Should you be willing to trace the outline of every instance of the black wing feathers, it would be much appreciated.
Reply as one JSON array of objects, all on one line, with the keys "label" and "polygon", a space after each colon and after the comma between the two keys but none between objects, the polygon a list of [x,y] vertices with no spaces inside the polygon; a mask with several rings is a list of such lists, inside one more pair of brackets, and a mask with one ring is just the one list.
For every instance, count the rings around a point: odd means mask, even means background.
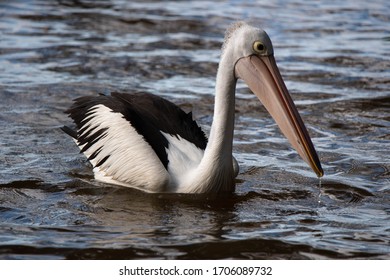
[{"label": "black wing feathers", "polygon": [[[84,130],[89,129],[85,125],[90,119],[90,109],[95,106],[101,104],[109,108],[114,112],[121,113],[125,119],[129,121],[134,128],[149,144],[153,149],[166,168],[168,164],[168,160],[165,148],[168,148],[169,143],[160,131],[173,135],[179,135],[183,138],[192,143],[201,149],[205,149],[207,143],[207,139],[204,133],[194,120],[193,121],[191,112],[187,114],[176,105],[160,97],[146,93],[142,93],[128,94],[115,92],[108,96],[101,95],[92,97],[85,97],[77,98],[71,108],[66,111],[74,121],[77,127],[77,133],[68,127],[62,127],[63,131],[79,141],[79,145],[84,145],[82,152],[86,150],[105,136],[106,130],[102,129],[90,135],[85,135],[81,136]],[[100,151],[100,148],[91,155],[91,158],[95,157]],[[100,162],[97,165],[104,163]]]},{"label": "black wing feathers", "polygon": [[[202,130],[192,118],[192,113],[186,113],[179,107],[173,103],[156,95],[146,93],[132,94],[118,93],[114,92],[112,96],[123,101],[136,111],[138,112],[140,117],[146,118],[148,123],[149,123],[156,129],[172,135],[179,135],[183,138],[192,143],[201,149],[205,149],[207,144],[207,138]],[[129,120],[131,123],[131,117]]]}]

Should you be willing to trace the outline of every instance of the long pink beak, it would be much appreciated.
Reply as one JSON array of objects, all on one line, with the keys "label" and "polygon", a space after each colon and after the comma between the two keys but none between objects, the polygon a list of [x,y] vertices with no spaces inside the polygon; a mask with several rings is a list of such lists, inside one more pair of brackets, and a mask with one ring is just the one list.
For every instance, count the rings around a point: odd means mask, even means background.
[{"label": "long pink beak", "polygon": [[305,126],[290,95],[281,76],[273,55],[265,56],[259,56],[253,55],[252,56],[241,58],[235,65],[235,76],[244,80],[249,87],[256,95],[274,119],[280,128],[282,132],[302,158],[306,161],[319,178],[324,175],[318,156]]}]

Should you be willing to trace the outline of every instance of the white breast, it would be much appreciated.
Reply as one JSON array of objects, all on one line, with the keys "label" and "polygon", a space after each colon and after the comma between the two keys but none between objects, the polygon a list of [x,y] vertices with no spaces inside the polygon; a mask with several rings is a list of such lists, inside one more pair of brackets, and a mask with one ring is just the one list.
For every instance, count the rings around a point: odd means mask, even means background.
[{"label": "white breast", "polygon": [[168,141],[169,145],[166,150],[168,157],[169,162],[168,165],[168,170],[170,177],[170,183],[173,188],[178,192],[182,186],[191,181],[191,177],[198,166],[204,154],[204,150],[197,147],[192,143],[186,140],[178,135],[172,135],[162,132],[161,132]]}]

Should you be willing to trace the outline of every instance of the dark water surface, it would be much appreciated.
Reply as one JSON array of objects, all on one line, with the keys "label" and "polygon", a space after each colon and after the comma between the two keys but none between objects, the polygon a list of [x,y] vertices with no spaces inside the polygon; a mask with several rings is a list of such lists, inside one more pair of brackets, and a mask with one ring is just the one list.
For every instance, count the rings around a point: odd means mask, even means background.
[{"label": "dark water surface", "polygon": [[[217,258],[296,259],[349,258],[390,259],[390,2],[386,0],[372,1],[198,1],[151,2],[133,3],[129,1],[0,1],[0,259],[88,259],[159,258],[180,259]],[[275,56],[286,83],[307,125],[323,164],[325,175],[321,182],[292,149],[257,99],[240,83],[237,95],[234,154],[241,166],[235,195],[213,199],[182,195],[152,195],[129,189],[101,184],[94,181],[90,167],[71,139],[58,128],[71,122],[63,112],[75,97],[115,91],[145,91],[161,95],[179,104],[187,111],[193,110],[195,118],[208,133],[212,119],[215,75],[225,28],[235,20],[248,20],[266,29],[274,43]]]}]

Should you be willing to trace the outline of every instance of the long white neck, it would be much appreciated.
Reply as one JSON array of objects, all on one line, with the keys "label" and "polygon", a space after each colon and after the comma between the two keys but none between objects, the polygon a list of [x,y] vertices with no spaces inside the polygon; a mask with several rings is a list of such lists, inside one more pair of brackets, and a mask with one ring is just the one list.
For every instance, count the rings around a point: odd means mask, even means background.
[{"label": "long white neck", "polygon": [[232,146],[234,127],[235,97],[236,80],[234,76],[234,66],[230,63],[226,57],[222,57],[218,70],[216,82],[216,87],[214,111],[214,115],[210,133],[208,145],[207,145],[204,156],[205,160],[217,161],[221,161],[224,163],[228,160],[230,160],[229,164],[231,165],[232,155]]},{"label": "long white neck", "polygon": [[217,74],[213,124],[212,124],[208,143],[203,157],[194,175],[191,185],[192,192],[212,193],[221,192],[229,192],[234,190],[234,177],[232,151],[232,147],[234,127],[235,95],[236,79],[234,75],[234,63],[231,62],[227,54],[222,55]]}]

